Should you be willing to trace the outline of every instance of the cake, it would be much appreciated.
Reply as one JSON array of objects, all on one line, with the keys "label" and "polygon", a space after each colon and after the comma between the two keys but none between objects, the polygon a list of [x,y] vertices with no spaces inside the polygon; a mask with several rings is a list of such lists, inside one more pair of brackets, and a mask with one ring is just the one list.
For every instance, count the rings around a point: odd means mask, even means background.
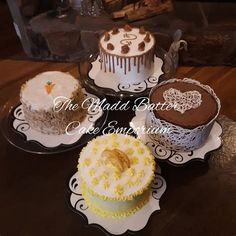
[{"label": "cake", "polygon": [[[21,101],[25,119],[29,124],[31,128],[45,134],[53,134],[57,135],[65,133],[67,127],[71,122],[76,121],[82,122],[86,115],[86,110],[82,108],[81,104],[84,100],[84,95],[81,87],[78,81],[72,76],[68,73],[65,73],[57,71],[49,71],[37,75],[33,78],[24,83],[21,88],[20,95],[20,101]],[[66,109],[66,100],[70,98],[71,104],[77,104],[77,109],[72,110],[70,109]]]},{"label": "cake", "polygon": [[155,40],[154,36],[149,32],[144,29],[144,27],[136,28],[126,25],[122,28],[117,28],[115,27],[111,30],[104,33],[101,37],[99,41],[99,45],[100,61],[101,70],[108,74],[110,73],[117,77],[120,81],[131,82],[142,82],[148,78],[153,74],[154,68],[154,62]]},{"label": "cake", "polygon": [[105,134],[107,135],[99,136],[88,143],[89,144],[81,150],[78,167],[78,174],[79,176],[82,195],[90,209],[101,216],[106,217],[125,217],[134,213],[147,203],[150,195],[150,186],[154,176],[155,161],[149,149],[139,140],[131,136],[122,134]]},{"label": "cake", "polygon": [[149,127],[161,127],[169,128],[168,132],[164,133],[153,133],[149,134],[150,138],[158,142],[167,148],[179,151],[191,151],[200,147],[205,142],[218,115],[220,110],[220,102],[214,91],[209,86],[203,85],[194,80],[188,79],[181,80],[174,79],[166,81],[153,88],[150,94],[150,104],[168,104],[172,105],[171,109],[154,109],[147,114],[146,125]]}]

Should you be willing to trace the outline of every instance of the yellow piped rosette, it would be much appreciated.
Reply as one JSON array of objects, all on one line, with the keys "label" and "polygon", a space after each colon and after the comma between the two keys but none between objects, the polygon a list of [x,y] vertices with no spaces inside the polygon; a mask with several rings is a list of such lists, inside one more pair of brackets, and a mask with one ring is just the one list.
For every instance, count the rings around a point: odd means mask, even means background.
[{"label": "yellow piped rosette", "polygon": [[[79,176],[82,188],[82,194],[87,204],[98,214],[104,216],[121,217],[129,215],[141,208],[147,201],[149,197],[149,193],[150,185],[154,177],[155,163],[154,158],[148,147],[139,140],[129,135],[117,134],[107,134],[96,138],[89,142],[86,147],[84,147],[80,154],[78,169]],[[114,202],[114,204],[128,204],[131,206],[127,210],[107,211],[98,207],[94,203],[91,203],[91,198],[95,198],[102,204],[100,201]]]}]

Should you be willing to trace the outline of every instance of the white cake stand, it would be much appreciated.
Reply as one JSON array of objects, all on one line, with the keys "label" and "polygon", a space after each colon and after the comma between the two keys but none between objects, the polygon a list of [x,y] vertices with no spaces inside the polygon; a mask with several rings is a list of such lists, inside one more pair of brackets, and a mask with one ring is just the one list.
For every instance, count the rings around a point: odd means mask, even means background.
[{"label": "white cake stand", "polygon": [[[12,103],[5,106],[5,110],[4,113],[8,114],[4,116],[1,123],[1,128],[6,139],[13,145],[23,150],[31,153],[44,154],[51,154],[63,152],[73,149],[88,142],[92,138],[97,134],[92,133],[92,128],[97,128],[101,130],[106,121],[108,111],[104,111],[100,106],[96,106],[92,111],[92,109],[88,110],[85,118],[80,124],[78,128],[74,131],[72,135],[65,134],[57,135],[52,135],[44,134],[38,131],[32,129],[29,124],[25,119],[21,103],[17,105]],[[89,93],[83,89],[84,94],[87,98],[91,98],[100,99],[94,95]]]},{"label": "white cake stand", "polygon": [[95,86],[99,88],[105,89],[113,91],[113,93],[122,94],[124,93],[129,94],[137,94],[142,93],[148,90],[149,90],[157,84],[159,80],[159,78],[163,73],[162,68],[163,64],[163,60],[155,55],[154,60],[154,71],[152,75],[148,78],[146,78],[143,82],[137,83],[132,83],[122,82],[111,72],[103,72],[100,68],[100,58],[99,55],[95,61],[91,63],[92,67],[88,74],[89,78],[88,79],[92,80]]},{"label": "white cake stand", "polygon": [[151,192],[148,203],[145,205],[138,211],[134,214],[124,218],[117,219],[109,218],[105,218],[95,214],[95,213],[88,208],[82,195],[80,189],[80,181],[77,173],[74,174],[69,181],[70,197],[69,201],[73,211],[77,213],[81,214],[87,219],[87,223],[92,226],[96,226],[102,230],[111,234],[118,235],[125,233],[126,231],[130,231],[135,232],[140,230],[144,228],[147,224],[150,217],[152,213],[160,209],[159,201],[166,189],[166,182],[161,175],[161,170],[158,165],[155,172],[155,178],[151,186]]},{"label": "white cake stand", "polygon": [[[204,145],[197,149],[193,151],[186,152],[182,152],[170,150],[165,149],[164,147],[150,139],[150,137],[144,132],[137,132],[137,134],[138,138],[142,140],[151,150],[153,154],[158,160],[162,161],[166,161],[176,166],[180,166],[187,163],[187,162],[195,160],[199,160],[204,161],[208,153],[221,147],[222,141],[221,139],[222,129],[221,125],[217,122],[215,122],[209,136],[208,137]],[[135,115],[130,123],[130,125],[134,130],[138,128],[139,127],[145,127],[145,123],[146,115],[148,111],[144,110],[145,111],[137,111],[136,110]]]}]

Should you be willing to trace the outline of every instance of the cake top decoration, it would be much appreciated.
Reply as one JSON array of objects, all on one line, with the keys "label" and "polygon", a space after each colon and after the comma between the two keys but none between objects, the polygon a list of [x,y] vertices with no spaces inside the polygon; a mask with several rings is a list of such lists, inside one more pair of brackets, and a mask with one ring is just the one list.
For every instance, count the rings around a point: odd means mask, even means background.
[{"label": "cake top decoration", "polygon": [[198,91],[194,90],[192,91],[188,91],[183,93],[177,89],[171,88],[163,92],[163,97],[167,103],[174,104],[174,109],[182,114],[184,114],[187,110],[194,109],[198,108],[201,104],[202,102],[201,95]]},{"label": "cake top decoration", "polygon": [[119,31],[118,27],[113,27],[112,29],[112,33],[113,35],[119,33]]},{"label": "cake top decoration", "polygon": [[120,44],[125,45],[131,46],[129,45],[131,45],[133,40],[137,39],[137,36],[134,34],[129,33],[125,33],[124,35],[123,33],[123,38],[120,42]]},{"label": "cake top decoration", "polygon": [[124,30],[128,32],[132,30],[132,27],[129,25],[127,23],[124,27]]},{"label": "cake top decoration", "polygon": [[148,43],[149,41],[150,43],[150,33],[149,32],[145,34],[147,35],[144,37],[144,41]]},{"label": "cake top decoration", "polygon": [[[148,188],[154,176],[155,160],[148,147],[146,146],[140,141],[131,136],[122,134],[107,134],[98,137],[89,142],[86,147],[84,147],[80,154],[78,168],[78,172],[82,181],[86,184],[91,194],[101,197],[103,199],[130,200],[134,197],[140,194]],[[94,154],[92,150],[96,146],[98,151]],[[112,148],[115,143],[116,148]],[[88,157],[90,161],[88,164]]]},{"label": "cake top decoration", "polygon": [[146,31],[144,27],[145,26],[141,26],[139,29],[139,33],[141,34],[145,34],[146,32]]},{"label": "cake top decoration", "polygon": [[123,54],[127,54],[129,51],[129,46],[127,45],[123,45],[121,48],[121,53]]},{"label": "cake top decoration", "polygon": [[145,47],[145,43],[142,41],[142,42],[138,44],[138,50],[140,51],[144,51]]},{"label": "cake top decoration", "polygon": [[[205,127],[205,125],[212,121],[212,119],[218,115],[220,108],[220,102],[213,90],[207,85],[202,84],[198,81],[192,79],[186,78],[182,79],[171,79],[167,81],[164,81],[157,86],[153,90],[150,95],[150,103],[154,104],[167,102],[166,101],[163,95],[166,90],[173,89],[178,90],[182,93],[192,91],[199,91],[200,95],[197,92],[197,97],[194,102],[201,105],[193,109],[185,112],[182,110],[183,113],[176,111],[173,107],[171,103],[170,105],[171,109],[167,109],[169,111],[157,109],[153,110],[153,114],[157,119],[161,119],[176,126],[186,129],[190,129],[194,130],[196,128],[200,126]],[[169,102],[169,99],[176,99],[172,97],[172,98],[167,99]]]},{"label": "cake top decoration", "polygon": [[105,149],[102,153],[102,157],[105,159],[104,162],[107,166],[109,166],[113,169],[119,172],[123,172],[127,169],[130,168],[130,161],[127,155],[122,151],[118,149]]},{"label": "cake top decoration", "polygon": [[107,49],[110,50],[114,50],[114,45],[110,43],[107,44]]},{"label": "cake top decoration", "polygon": [[45,86],[44,86],[47,93],[48,94],[50,94],[52,92],[53,88],[55,85],[55,84],[50,81],[48,81]]},{"label": "cake top decoration", "polygon": [[[126,28],[116,28],[109,31],[108,31],[102,35],[99,41],[99,45],[100,53],[103,54],[109,54],[117,56],[125,57],[140,56],[151,50],[153,53],[155,44],[155,40],[154,36],[150,33],[146,31],[145,34],[140,34],[140,28],[134,27],[135,28],[128,26],[131,28],[128,32]],[[138,45],[143,41],[145,42],[145,46],[144,48],[142,44],[140,48],[140,50]],[[114,49],[106,44],[111,43],[114,47]],[[128,48],[127,46],[122,49],[123,44],[124,45],[128,45]],[[148,43],[144,41],[144,39],[145,37],[147,42],[148,40]],[[117,33],[113,33],[114,29]],[[106,40],[109,38],[108,42]],[[142,33],[142,28],[141,31]]]},{"label": "cake top decoration", "polygon": [[[47,71],[37,75],[33,78],[25,82],[24,87],[23,85],[20,93],[21,101],[27,105],[31,106],[32,110],[41,110],[39,109],[48,110],[53,109],[54,105],[54,99],[61,96],[61,97],[72,98],[73,94],[75,90],[81,88],[79,82],[73,76],[68,73],[57,71]],[[51,95],[46,97],[45,94]]]},{"label": "cake top decoration", "polygon": [[110,34],[106,31],[104,35],[104,41],[109,41],[110,39]]}]

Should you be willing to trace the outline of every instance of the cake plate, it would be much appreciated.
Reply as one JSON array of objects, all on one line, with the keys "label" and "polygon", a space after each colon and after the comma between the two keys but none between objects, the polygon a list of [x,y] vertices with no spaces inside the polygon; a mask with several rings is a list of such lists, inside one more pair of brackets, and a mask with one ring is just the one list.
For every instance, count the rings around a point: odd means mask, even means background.
[{"label": "cake plate", "polygon": [[[160,58],[155,56],[154,59],[154,73],[148,78],[143,82],[137,83],[128,83],[119,81],[114,75],[114,73],[110,72],[105,72],[100,69],[100,57],[99,55],[95,61],[91,63],[92,67],[88,74],[89,78],[93,80],[94,83],[97,87],[104,88],[112,90],[116,93],[121,93],[123,92],[130,93],[134,94],[143,92],[155,86],[158,82],[159,78],[163,73],[162,68],[163,62]],[[128,78],[127,76],[127,80],[128,82]]]},{"label": "cake plate", "polygon": [[197,160],[204,161],[209,153],[220,148],[222,143],[221,135],[222,133],[222,128],[220,124],[216,121],[213,126],[211,131],[204,145],[197,149],[193,151],[183,152],[178,151],[168,150],[159,144],[155,142],[144,132],[140,131],[139,127],[145,127],[145,123],[146,115],[148,111],[146,110],[140,112],[141,108],[140,110],[135,112],[135,115],[130,123],[130,127],[137,131],[136,133],[139,139],[141,139],[151,150],[154,156],[160,161],[166,161],[171,164],[176,166],[180,166],[185,164],[191,161],[195,161]]},{"label": "cake plate", "polygon": [[91,63],[88,74],[84,74],[80,68],[79,69],[81,76],[80,77],[80,81],[84,88],[89,88],[95,94],[108,96],[121,99],[129,99],[148,95],[152,87],[153,87],[159,82],[173,77],[175,73],[175,65],[173,59],[168,52],[161,48],[157,48],[155,53],[156,53],[154,66],[155,68],[153,75],[148,78],[143,82],[134,84],[125,83],[121,83],[117,80],[113,80],[112,73],[105,73],[102,71],[100,69],[99,55],[90,55],[89,60]]},{"label": "cake plate", "polygon": [[[73,130],[73,135],[64,134],[60,135],[50,135],[44,134],[32,129],[29,124],[25,119],[21,104],[18,103],[20,102],[13,99],[5,104],[2,111],[2,120],[1,127],[3,134],[10,144],[18,148],[31,153],[42,154],[50,154],[59,153],[71,150],[82,145],[86,143],[91,139],[101,130],[105,123],[108,115],[108,111],[103,111],[100,106],[96,106],[95,109],[87,111],[87,114],[84,120],[80,124],[78,128]],[[83,89],[84,97],[98,99],[98,97],[90,93]],[[91,131],[92,127],[97,129],[96,133]]]},{"label": "cake plate", "polygon": [[69,204],[73,211],[83,216],[89,225],[97,227],[106,233],[109,233],[115,235],[119,235],[124,233],[128,231],[134,232],[139,231],[144,228],[147,224],[149,219],[153,212],[160,210],[159,202],[161,197],[166,189],[166,183],[165,179],[161,175],[161,169],[157,164],[155,172],[155,177],[152,183],[151,188],[151,192],[148,203],[142,207],[142,208],[132,215],[128,216],[129,217],[115,219],[113,218],[105,218],[93,213],[86,204],[80,190],[80,181],[77,172],[70,178],[69,185],[70,195],[69,200]]}]

